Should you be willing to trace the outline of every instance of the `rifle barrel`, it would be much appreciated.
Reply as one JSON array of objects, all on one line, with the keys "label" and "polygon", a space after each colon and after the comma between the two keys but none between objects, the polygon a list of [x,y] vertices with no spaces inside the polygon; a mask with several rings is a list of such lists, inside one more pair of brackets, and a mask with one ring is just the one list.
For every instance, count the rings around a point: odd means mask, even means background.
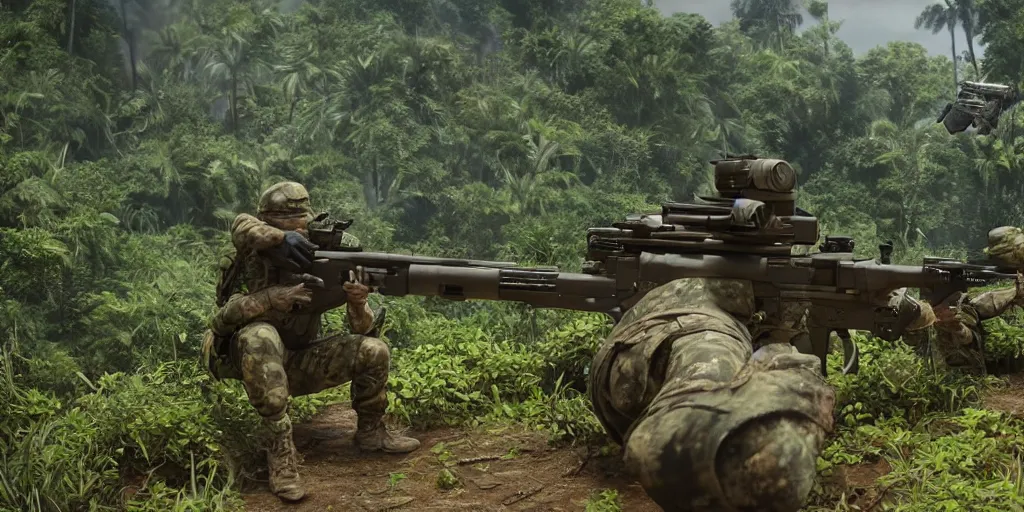
[{"label": "rifle barrel", "polygon": [[365,264],[369,265],[382,263],[403,264],[439,265],[454,267],[514,268],[519,266],[513,262],[504,262],[432,257],[369,252],[323,251],[316,251],[314,259],[324,259],[351,262],[357,264]]}]

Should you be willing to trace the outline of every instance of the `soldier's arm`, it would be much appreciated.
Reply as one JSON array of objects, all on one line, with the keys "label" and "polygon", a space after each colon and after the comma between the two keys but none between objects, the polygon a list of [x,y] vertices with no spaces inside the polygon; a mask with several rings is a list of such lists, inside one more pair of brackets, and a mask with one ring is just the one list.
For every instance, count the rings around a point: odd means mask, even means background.
[{"label": "soldier's arm", "polygon": [[268,294],[266,290],[250,294],[234,294],[225,305],[218,310],[211,321],[211,330],[218,336],[224,337],[230,336],[238,329],[263,315],[271,309],[271,302]]},{"label": "soldier's arm", "polygon": [[[370,288],[366,285],[367,277],[362,267],[357,267],[356,271],[350,273],[350,281],[343,284],[347,297],[346,315],[350,329],[353,333],[366,335],[373,328],[374,314],[367,302],[367,298]],[[358,245],[358,240],[351,236],[351,240],[355,240],[355,244]]]},{"label": "soldier's arm", "polygon": [[251,215],[245,214],[240,214],[234,220],[231,227],[232,241],[237,250],[247,249],[262,250],[278,246],[284,241],[284,232],[271,226]]},{"label": "soldier's arm", "polygon": [[949,321],[947,322],[937,322],[935,325],[936,329],[942,331],[955,346],[963,346],[967,345],[973,341],[973,334],[969,327],[960,321]]},{"label": "soldier's arm", "polygon": [[367,302],[364,299],[360,301],[350,301],[347,306],[347,318],[349,326],[352,332],[356,334],[366,334],[372,329],[374,320],[374,314]]},{"label": "soldier's arm", "polygon": [[977,312],[980,320],[985,320],[999,316],[1012,306],[1020,302],[1016,288],[1005,288],[1001,289],[985,292],[972,299],[970,302]]},{"label": "soldier's arm", "polygon": [[219,336],[229,336],[239,328],[259,318],[270,311],[289,312],[311,303],[311,291],[303,284],[297,285],[274,285],[253,293],[233,295],[223,307],[219,309],[211,322],[211,329]]}]

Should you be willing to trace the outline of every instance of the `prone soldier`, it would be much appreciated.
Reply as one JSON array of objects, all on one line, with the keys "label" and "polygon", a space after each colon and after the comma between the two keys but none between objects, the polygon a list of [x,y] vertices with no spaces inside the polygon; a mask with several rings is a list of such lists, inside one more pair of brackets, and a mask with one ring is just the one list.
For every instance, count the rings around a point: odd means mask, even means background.
[{"label": "prone soldier", "polygon": [[[804,505],[816,477],[816,461],[827,435],[832,431],[835,394],[822,375],[819,358],[798,352],[793,344],[807,343],[805,312],[798,304],[766,323],[758,315],[751,282],[720,279],[679,279],[653,289],[625,314],[594,357],[589,390],[597,417],[611,437],[624,447],[624,459],[650,497],[669,512],[795,512]],[[920,314],[909,328],[922,329],[935,318],[924,303]],[[899,290],[891,294],[892,304],[913,300]]]},{"label": "prone soldier", "polygon": [[[1024,306],[1024,278],[1018,273],[1015,286],[985,292],[973,297],[967,294],[958,294],[950,297],[933,309],[936,319],[933,330],[908,333],[902,337],[906,343],[919,349],[919,353],[926,354],[931,346],[935,349],[937,359],[949,369],[955,369],[966,373],[982,375],[986,374],[984,346],[985,333],[982,322],[999,316],[1013,306]],[[1024,232],[1017,227],[1003,226],[992,229],[988,234],[988,243],[985,252],[992,262],[1006,267],[1019,269],[1024,268]]]},{"label": "prone soldier", "polygon": [[624,446],[626,465],[637,474],[648,495],[666,511],[796,511],[802,506],[813,484],[818,453],[833,425],[834,391],[824,382],[817,357],[799,353],[788,343],[769,343],[755,353],[748,326],[755,316],[754,293],[750,282],[719,279],[686,279],[670,282],[651,291],[625,314],[594,358],[590,392],[596,414],[612,438]]},{"label": "prone soldier", "polygon": [[[967,294],[957,294],[933,308],[936,319],[933,332],[921,331],[905,334],[903,338],[906,344],[920,348],[933,347],[939,360],[946,368],[976,375],[986,375],[984,344],[985,334],[982,322],[1000,316],[1011,307],[1024,305],[1024,276],[1018,275],[1015,286],[985,292],[973,297]],[[924,354],[928,350],[919,350]]]}]

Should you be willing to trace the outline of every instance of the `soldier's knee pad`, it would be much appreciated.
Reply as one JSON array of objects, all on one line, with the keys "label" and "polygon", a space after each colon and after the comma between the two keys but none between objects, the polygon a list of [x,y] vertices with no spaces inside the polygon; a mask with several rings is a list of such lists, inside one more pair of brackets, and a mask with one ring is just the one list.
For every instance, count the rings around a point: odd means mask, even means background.
[{"label": "soldier's knee pad", "polygon": [[255,323],[246,326],[239,330],[237,335],[243,355],[283,355],[284,351],[284,346],[279,334],[273,326],[265,323]]},{"label": "soldier's knee pad", "polygon": [[386,343],[377,338],[367,337],[362,340],[358,351],[359,357],[365,368],[382,367],[388,368],[390,364],[390,350]]},{"label": "soldier's knee pad", "polygon": [[287,386],[281,386],[267,390],[265,394],[257,400],[250,399],[250,403],[254,406],[261,417],[275,418],[286,412],[288,405],[288,398],[289,394]]}]

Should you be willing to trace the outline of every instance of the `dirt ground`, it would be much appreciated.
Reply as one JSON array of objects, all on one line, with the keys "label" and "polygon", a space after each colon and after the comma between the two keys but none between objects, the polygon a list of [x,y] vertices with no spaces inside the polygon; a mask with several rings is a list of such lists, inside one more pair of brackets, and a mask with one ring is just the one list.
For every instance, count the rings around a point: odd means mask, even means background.
[{"label": "dirt ground", "polygon": [[1024,374],[1017,374],[1008,376],[1007,386],[989,390],[983,395],[982,400],[984,408],[992,410],[1001,411],[1013,416],[1020,418],[1024,418]]},{"label": "dirt ground", "polygon": [[[296,444],[304,459],[301,469],[309,495],[299,504],[285,505],[268,492],[265,481],[250,484],[244,496],[247,511],[342,512],[369,512],[400,511],[582,511],[590,497],[605,489],[617,489],[623,510],[631,512],[656,512],[660,510],[623,471],[619,456],[588,455],[586,449],[549,448],[545,434],[514,429],[482,430],[441,429],[410,433],[422,441],[424,446],[410,455],[362,454],[352,445],[356,417],[347,404],[333,405],[312,421],[295,427]],[[887,463],[883,461],[840,467],[823,484],[843,491],[849,503],[869,509],[881,500],[875,481],[890,470]],[[984,407],[1024,418],[1024,374],[1009,376],[1007,386],[987,391],[982,399]],[[439,487],[439,476],[446,467],[459,482],[451,491]]]},{"label": "dirt ground", "polygon": [[[591,496],[605,489],[617,489],[623,509],[630,512],[656,512],[660,510],[644,493],[641,487],[623,474],[619,457],[588,456],[585,449],[553,449],[547,446],[545,434],[510,429],[479,431],[444,429],[409,433],[424,442],[420,449],[408,455],[362,454],[352,444],[356,416],[347,404],[332,405],[312,422],[294,427],[296,444],[304,459],[300,471],[305,480],[308,496],[300,503],[285,506],[268,491],[265,482],[255,482],[244,494],[247,510],[255,512],[284,510],[297,512],[328,511],[344,512],[405,510],[414,511],[582,511]],[[439,475],[446,467],[460,482],[453,490],[443,490],[438,486]]]}]

